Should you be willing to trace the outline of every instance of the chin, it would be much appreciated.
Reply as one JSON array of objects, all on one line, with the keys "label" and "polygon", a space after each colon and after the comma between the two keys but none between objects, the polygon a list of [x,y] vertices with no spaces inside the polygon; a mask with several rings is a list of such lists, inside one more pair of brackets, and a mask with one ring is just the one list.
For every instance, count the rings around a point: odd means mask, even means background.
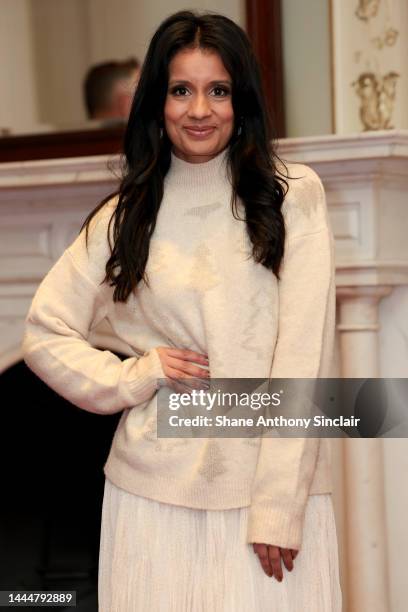
[{"label": "chin", "polygon": [[191,154],[208,155],[213,155],[217,153],[227,146],[216,143],[202,142],[204,143],[198,143],[190,144],[186,145],[185,150]]}]

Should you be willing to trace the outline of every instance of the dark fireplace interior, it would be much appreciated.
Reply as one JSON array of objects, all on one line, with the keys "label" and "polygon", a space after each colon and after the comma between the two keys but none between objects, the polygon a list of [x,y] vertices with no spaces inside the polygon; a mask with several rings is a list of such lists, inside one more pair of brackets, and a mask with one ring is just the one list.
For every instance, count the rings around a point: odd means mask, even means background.
[{"label": "dark fireplace interior", "polygon": [[0,509],[0,590],[71,590],[77,593],[77,611],[97,612],[97,579],[100,527],[104,480],[103,468],[120,415],[97,415],[78,408],[63,399],[32,373],[24,362],[20,362],[0,375],[2,405],[1,416],[2,421],[0,454],[2,475],[2,491]]}]

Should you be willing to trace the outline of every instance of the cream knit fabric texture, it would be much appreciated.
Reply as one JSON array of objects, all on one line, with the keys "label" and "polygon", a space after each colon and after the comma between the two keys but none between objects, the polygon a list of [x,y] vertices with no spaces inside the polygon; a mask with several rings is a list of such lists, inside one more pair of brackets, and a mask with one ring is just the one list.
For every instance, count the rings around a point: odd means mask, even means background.
[{"label": "cream knit fabric texture", "polygon": [[[130,492],[163,502],[195,508],[218,510],[250,506],[247,540],[300,549],[307,496],[332,491],[329,439],[311,438],[158,438],[156,413],[158,380],[165,378],[156,346],[186,348],[208,354],[211,378],[307,378],[331,376],[335,318],[334,251],[323,186],[315,171],[302,164],[288,164],[290,176],[303,178],[292,181],[283,206],[287,235],[280,282],[271,271],[253,260],[245,222],[234,218],[230,204],[231,192],[224,151],[208,162],[193,165],[172,155],[170,170],[165,178],[164,194],[151,242],[147,269],[150,288],[142,282],[126,303],[113,303],[113,288],[102,282],[109,253],[108,223],[117,201],[114,197],[92,220],[87,251],[83,231],[70,245],[40,283],[26,318],[23,351],[25,364],[52,388],[79,408],[102,414],[123,411],[104,470],[109,481]],[[102,322],[108,323],[128,357],[122,361],[109,350],[98,348],[89,343],[90,332]],[[244,207],[239,202],[239,216],[244,219]]]}]

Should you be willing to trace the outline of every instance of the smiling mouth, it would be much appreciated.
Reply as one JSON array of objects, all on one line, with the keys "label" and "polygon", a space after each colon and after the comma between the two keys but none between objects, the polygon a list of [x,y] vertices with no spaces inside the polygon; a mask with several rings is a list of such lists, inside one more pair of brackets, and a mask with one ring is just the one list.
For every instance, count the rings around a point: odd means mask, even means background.
[{"label": "smiling mouth", "polygon": [[216,129],[215,126],[195,127],[197,126],[185,126],[185,128],[184,128],[188,134],[195,136],[205,136],[210,134]]},{"label": "smiling mouth", "polygon": [[211,129],[215,129],[215,125],[184,125],[185,128],[190,130],[203,131]]}]

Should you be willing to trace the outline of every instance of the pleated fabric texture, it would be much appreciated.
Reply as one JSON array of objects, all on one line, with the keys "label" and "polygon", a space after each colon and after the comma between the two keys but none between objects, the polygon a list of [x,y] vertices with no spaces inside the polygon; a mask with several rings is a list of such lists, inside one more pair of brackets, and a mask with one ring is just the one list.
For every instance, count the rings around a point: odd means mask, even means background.
[{"label": "pleated fabric texture", "polygon": [[331,494],[313,495],[309,497],[306,509],[302,547],[294,562],[294,569],[290,572],[283,566],[283,579],[281,583],[265,574],[251,544],[245,542],[248,508],[221,510],[201,510],[167,504],[132,494],[119,488],[106,478],[102,515],[98,591],[100,612],[239,612],[342,612],[342,597],[339,579],[338,544]]}]

